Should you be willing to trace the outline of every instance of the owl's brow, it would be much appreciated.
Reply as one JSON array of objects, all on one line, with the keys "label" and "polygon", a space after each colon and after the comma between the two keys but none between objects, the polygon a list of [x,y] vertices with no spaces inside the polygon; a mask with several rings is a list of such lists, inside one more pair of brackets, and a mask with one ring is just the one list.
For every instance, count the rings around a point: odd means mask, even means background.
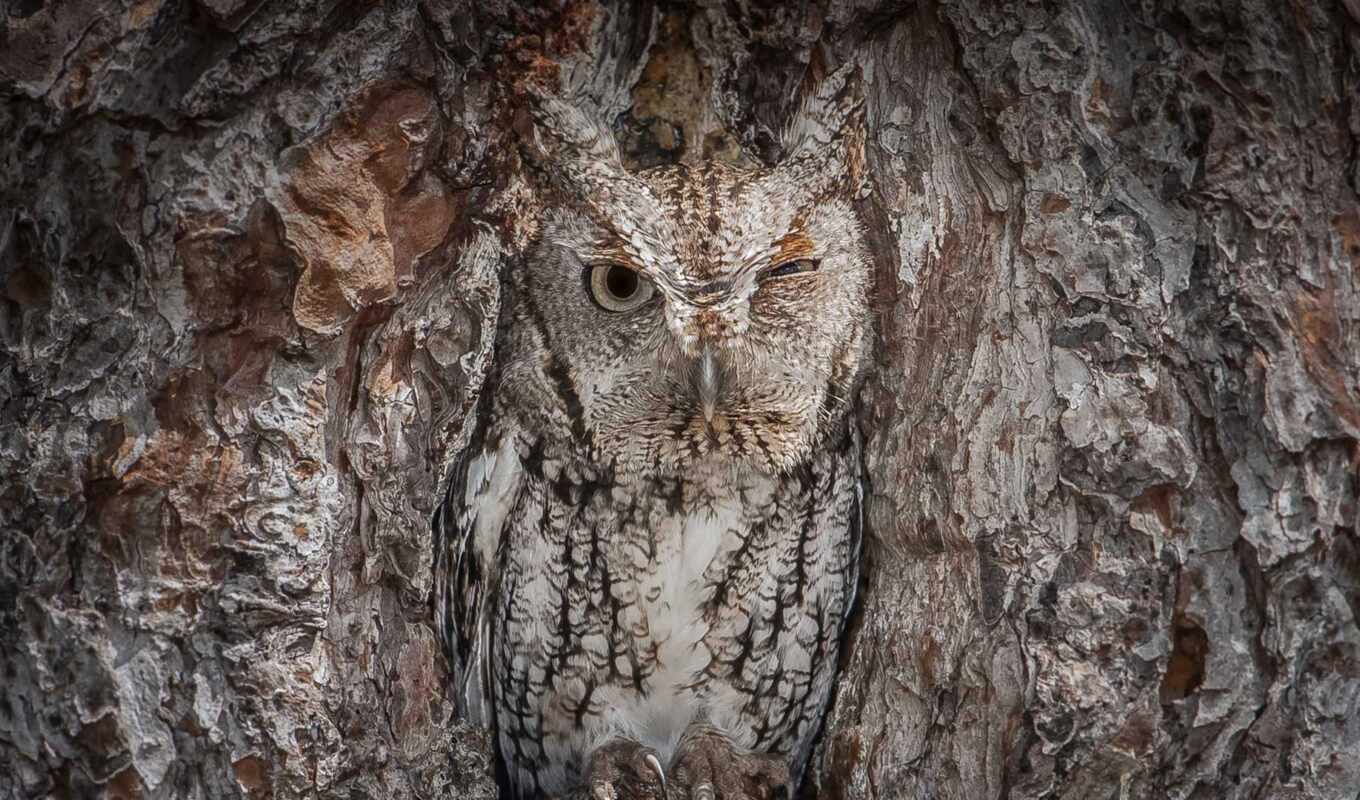
[{"label": "owl's brow", "polygon": [[603,222],[600,226],[605,235],[590,242],[589,261],[609,261],[640,272],[658,284],[673,291],[678,290],[684,281],[683,275],[671,275],[653,263],[654,259],[647,259],[647,253],[639,253],[629,240],[611,225]]},{"label": "owl's brow", "polygon": [[636,254],[621,241],[614,239],[601,239],[591,243],[588,260],[612,262],[637,270],[641,271],[642,267]]},{"label": "owl's brow", "polygon": [[772,264],[777,264],[811,257],[815,252],[816,246],[813,240],[798,228],[794,228],[773,243],[773,253],[770,260]]},{"label": "owl's brow", "polygon": [[590,245],[588,253],[582,254],[589,257],[583,260],[590,262],[597,262],[601,261],[619,264],[655,279],[664,279],[660,271],[650,264],[643,254],[638,252],[612,230],[608,230],[609,236],[595,240]]},{"label": "owl's brow", "polygon": [[810,258],[816,255],[817,249],[815,241],[803,231],[800,219],[795,219],[792,226],[785,235],[771,242],[769,246],[745,258],[735,271],[733,278],[791,261]]}]

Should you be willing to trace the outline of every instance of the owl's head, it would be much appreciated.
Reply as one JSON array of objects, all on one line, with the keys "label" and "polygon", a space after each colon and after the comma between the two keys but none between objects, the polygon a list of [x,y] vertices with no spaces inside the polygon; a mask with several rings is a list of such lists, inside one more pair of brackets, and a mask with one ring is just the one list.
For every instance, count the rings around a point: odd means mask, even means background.
[{"label": "owl's head", "polygon": [[853,202],[865,189],[863,110],[856,74],[842,68],[812,93],[790,125],[784,157],[773,167],[750,169],[715,163],[658,167],[634,174],[625,169],[610,134],[564,102],[540,100],[529,161],[545,206],[537,241],[511,279],[514,335],[505,354],[504,390],[548,407],[522,410],[525,424],[571,436],[593,461],[615,469],[686,470],[737,465],[775,474],[800,465],[844,417],[865,358],[870,332],[871,255]]}]

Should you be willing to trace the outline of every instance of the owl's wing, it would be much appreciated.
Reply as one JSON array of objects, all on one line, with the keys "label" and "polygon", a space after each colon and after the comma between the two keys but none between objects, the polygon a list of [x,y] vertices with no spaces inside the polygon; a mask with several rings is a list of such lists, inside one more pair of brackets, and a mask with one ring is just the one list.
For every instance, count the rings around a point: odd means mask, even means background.
[{"label": "owl's wing", "polygon": [[435,556],[435,615],[437,632],[451,669],[458,716],[474,724],[489,726],[493,720],[490,691],[493,604],[499,590],[507,521],[523,487],[523,472],[510,435],[497,442],[488,441],[478,435],[457,462],[446,497],[434,516]]}]

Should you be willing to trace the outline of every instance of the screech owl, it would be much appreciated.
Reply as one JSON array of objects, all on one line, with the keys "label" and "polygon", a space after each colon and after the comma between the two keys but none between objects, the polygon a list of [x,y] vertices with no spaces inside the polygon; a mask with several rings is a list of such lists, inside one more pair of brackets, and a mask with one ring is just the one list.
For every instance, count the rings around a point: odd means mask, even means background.
[{"label": "screech owl", "polygon": [[507,267],[506,292],[494,361],[472,436],[436,518],[436,619],[464,715],[493,729],[507,787],[517,797],[538,797],[588,787],[594,797],[609,800],[630,780],[653,781],[697,798],[756,796],[783,783],[792,791],[808,760],[831,691],[843,627],[854,600],[859,558],[859,446],[847,414],[871,341],[871,256],[855,202],[865,191],[864,118],[856,74],[846,67],[828,77],[795,114],[780,163],[757,170],[715,163],[626,171],[611,135],[561,100],[541,99],[525,161],[544,208],[529,256]]}]

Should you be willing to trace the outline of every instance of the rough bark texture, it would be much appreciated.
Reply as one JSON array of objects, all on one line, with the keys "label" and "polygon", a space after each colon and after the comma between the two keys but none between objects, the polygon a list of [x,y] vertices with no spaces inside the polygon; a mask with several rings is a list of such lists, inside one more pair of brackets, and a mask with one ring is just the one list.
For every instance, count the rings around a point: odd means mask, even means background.
[{"label": "rough bark texture", "polygon": [[810,63],[860,62],[866,78],[876,192],[870,207],[880,254],[878,361],[862,395],[869,547],[863,599],[810,787],[834,798],[1356,797],[1360,759],[1360,4],[1344,2],[995,2],[651,5],[113,0],[19,1],[0,13],[0,669],[0,795],[16,797],[493,797],[485,736],[454,721],[429,620],[429,514],[482,382],[498,308],[498,271],[531,233],[517,217],[517,102],[525,82],[555,87],[614,124],[632,162],[770,155]]}]

